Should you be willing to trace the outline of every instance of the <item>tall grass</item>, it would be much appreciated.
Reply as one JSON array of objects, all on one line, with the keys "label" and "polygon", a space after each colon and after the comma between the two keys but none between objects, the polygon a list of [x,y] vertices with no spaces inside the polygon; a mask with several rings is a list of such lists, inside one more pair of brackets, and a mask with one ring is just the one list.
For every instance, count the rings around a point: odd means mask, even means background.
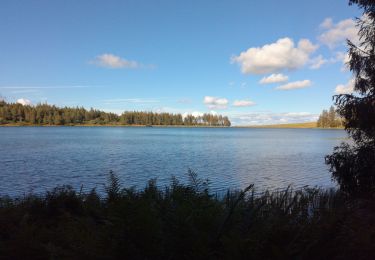
[{"label": "tall grass", "polygon": [[169,186],[164,188],[158,187],[155,180],[150,180],[143,190],[137,191],[133,188],[124,188],[117,177],[111,172],[105,195],[100,196],[94,189],[90,193],[77,192],[68,186],[58,187],[42,196],[29,195],[21,198],[0,197],[0,259],[111,259],[115,258],[130,259],[160,258],[167,259],[206,259],[215,258],[278,259],[282,258],[303,259],[353,258],[366,259],[375,255],[375,209],[373,201],[352,201],[336,190],[304,189],[294,191],[289,188],[283,191],[255,194],[253,184],[241,191],[229,191],[223,196],[217,196],[209,192],[209,183],[190,171],[190,183],[186,185],[181,184],[174,178]]}]

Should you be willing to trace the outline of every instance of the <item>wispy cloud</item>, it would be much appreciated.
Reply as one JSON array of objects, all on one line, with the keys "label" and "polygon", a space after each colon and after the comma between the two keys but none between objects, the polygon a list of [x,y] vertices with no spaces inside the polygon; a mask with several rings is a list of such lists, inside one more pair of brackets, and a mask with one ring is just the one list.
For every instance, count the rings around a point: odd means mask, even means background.
[{"label": "wispy cloud", "polygon": [[311,86],[312,82],[309,80],[305,80],[301,81],[298,81],[292,82],[279,86],[274,89],[278,90],[290,90],[306,88],[310,86]]},{"label": "wispy cloud", "polygon": [[267,84],[280,83],[288,81],[288,76],[284,75],[280,73],[278,74],[271,74],[271,75],[267,77],[263,77],[259,82],[261,84]]},{"label": "wispy cloud", "polygon": [[149,68],[153,68],[156,66],[152,65],[145,65],[137,61],[129,60],[113,54],[107,53],[96,56],[93,60],[89,61],[89,63],[97,66],[102,67],[114,69],[130,69]]},{"label": "wispy cloud", "polygon": [[0,89],[37,89],[65,89],[82,88],[86,88],[99,87],[97,86],[76,85],[64,85],[58,86],[60,85],[52,86],[18,86],[14,85],[16,86],[0,86]]},{"label": "wispy cloud", "polygon": [[160,101],[160,100],[152,98],[117,98],[115,99],[107,99],[103,100],[103,103],[106,104],[118,104],[129,103],[144,104],[155,103],[159,103]]},{"label": "wispy cloud", "polygon": [[336,55],[333,59],[332,57],[332,62],[341,62],[342,64],[341,72],[342,71],[344,72],[349,70],[349,66],[350,58],[349,54],[346,52],[336,52]]},{"label": "wispy cloud", "polygon": [[317,55],[319,56],[313,58],[308,62],[312,65],[310,65],[310,69],[318,69],[323,65],[329,62],[330,61],[326,59],[321,55]]},{"label": "wispy cloud", "polygon": [[236,84],[234,83],[236,82],[232,81],[227,84],[231,87],[232,87]]},{"label": "wispy cloud", "polygon": [[359,42],[358,32],[358,28],[356,26],[356,22],[352,19],[347,19],[340,21],[335,24],[331,18],[327,18],[321,23],[320,27],[324,30],[322,34],[318,37],[319,41],[326,45],[332,49],[338,46],[338,45],[342,45],[346,43],[346,39],[350,40],[356,44]]},{"label": "wispy cloud", "polygon": [[11,91],[12,94],[16,94],[27,93],[34,93],[41,92],[37,89],[23,89],[25,90],[19,89],[21,90],[15,90]]},{"label": "wispy cloud", "polygon": [[203,102],[209,109],[226,109],[229,102],[226,98],[221,98],[210,96],[205,96]]},{"label": "wispy cloud", "polygon": [[236,100],[233,102],[233,106],[236,107],[248,107],[256,105],[256,103],[250,100]]},{"label": "wispy cloud", "polygon": [[319,47],[313,44],[307,39],[301,39],[296,47],[293,40],[289,38],[282,38],[273,43],[265,45],[261,47],[252,47],[236,56],[232,57],[231,61],[240,65],[242,73],[247,74],[260,74],[273,73],[288,70],[292,70],[300,68],[308,62],[310,54],[314,52]]},{"label": "wispy cloud", "polygon": [[355,81],[354,79],[350,79],[346,84],[340,84],[336,86],[335,90],[335,94],[350,94],[354,92],[354,87]]},{"label": "wispy cloud", "polygon": [[180,98],[182,99],[178,99],[177,102],[177,103],[184,104],[191,104],[192,102],[192,100],[188,98]]}]

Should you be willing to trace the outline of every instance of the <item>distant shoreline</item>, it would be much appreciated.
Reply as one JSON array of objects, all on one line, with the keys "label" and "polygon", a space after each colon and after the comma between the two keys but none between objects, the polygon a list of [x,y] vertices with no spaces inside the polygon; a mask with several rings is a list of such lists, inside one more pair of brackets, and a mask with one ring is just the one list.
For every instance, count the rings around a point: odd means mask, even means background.
[{"label": "distant shoreline", "polygon": [[317,127],[317,122],[308,122],[306,123],[280,124],[268,125],[251,125],[247,126],[245,125],[233,126],[227,127],[229,126],[220,126],[198,125],[135,125],[107,124],[77,124],[55,125],[31,124],[22,123],[0,124],[0,127],[136,127],[134,128],[140,127],[144,127],[167,128],[239,128],[272,129],[319,129],[336,130],[340,130],[344,129],[343,127],[331,128],[327,128]]},{"label": "distant shoreline", "polygon": [[0,127],[145,127],[166,128],[230,128],[227,126],[219,126],[199,125],[134,125],[136,124],[132,125],[110,124],[73,124],[55,125],[33,124],[17,124],[11,123],[13,124],[0,124]]},{"label": "distant shoreline", "polygon": [[279,129],[329,129],[333,130],[344,129],[343,127],[329,128],[327,128],[317,127],[317,122],[309,122],[305,123],[299,123],[283,124],[265,125],[261,125],[241,126],[233,126],[236,128],[263,128],[272,129],[270,128]]}]

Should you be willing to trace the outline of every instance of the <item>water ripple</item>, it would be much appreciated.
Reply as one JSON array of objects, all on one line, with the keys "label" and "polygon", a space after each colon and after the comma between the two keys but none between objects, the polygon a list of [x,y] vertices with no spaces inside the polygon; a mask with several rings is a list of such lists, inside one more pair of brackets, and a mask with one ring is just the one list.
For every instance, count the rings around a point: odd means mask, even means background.
[{"label": "water ripple", "polygon": [[197,172],[201,178],[210,180],[212,191],[222,191],[228,188],[243,188],[253,182],[259,191],[268,188],[284,188],[291,184],[298,188],[306,185],[315,186],[333,186],[327,167],[324,163],[324,156],[332,152],[333,147],[339,144],[346,136],[344,131],[340,130],[327,131],[314,129],[232,129],[194,128],[145,128],[67,127],[57,128],[29,127],[15,128],[0,128],[0,168],[1,194],[19,195],[30,192],[43,192],[57,185],[69,184],[78,189],[83,185],[83,190],[87,191],[95,187],[102,192],[109,171],[113,170],[119,176],[122,183],[127,186],[136,186],[141,189],[150,178],[156,178],[160,186],[168,185],[171,181],[171,176],[175,176],[183,182],[188,182],[187,173],[189,167]]}]

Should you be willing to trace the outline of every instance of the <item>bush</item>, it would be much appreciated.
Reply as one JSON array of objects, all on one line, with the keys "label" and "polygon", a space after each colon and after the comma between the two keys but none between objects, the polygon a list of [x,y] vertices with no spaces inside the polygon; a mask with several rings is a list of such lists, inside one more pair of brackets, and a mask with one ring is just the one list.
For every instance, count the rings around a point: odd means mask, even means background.
[{"label": "bush", "polygon": [[94,190],[86,194],[74,191],[70,186],[59,187],[41,196],[28,195],[22,198],[0,198],[0,254],[4,259],[57,258],[89,259],[118,258],[165,258],[169,259],[192,258],[246,258],[250,259],[277,258],[332,258],[347,257],[366,258],[375,254],[374,242],[375,228],[375,206],[373,202],[351,200],[338,190],[304,189],[294,191],[289,188],[284,191],[256,194],[252,185],[242,191],[229,191],[221,197],[210,193],[208,182],[199,179],[194,172],[190,172],[190,183],[186,185],[181,184],[174,178],[168,187],[160,188],[155,180],[151,180],[143,190],[137,191],[133,188],[122,188],[115,174],[111,173],[106,195],[102,197]]}]

